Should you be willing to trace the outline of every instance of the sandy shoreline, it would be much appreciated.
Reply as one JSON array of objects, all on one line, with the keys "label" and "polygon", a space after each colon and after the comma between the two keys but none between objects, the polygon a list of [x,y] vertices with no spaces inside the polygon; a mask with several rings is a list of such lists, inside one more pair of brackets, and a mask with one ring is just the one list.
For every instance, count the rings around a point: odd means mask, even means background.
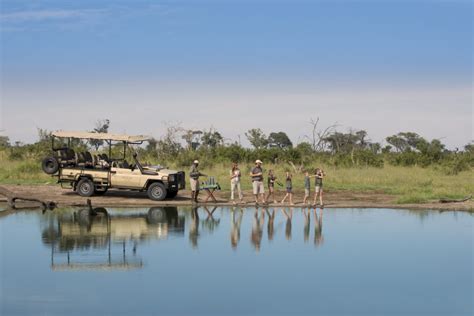
[{"label": "sandy shoreline", "polygon": [[[375,191],[369,192],[341,191],[331,191],[325,193],[325,208],[391,208],[406,209],[460,211],[474,211],[474,200],[461,203],[441,203],[434,201],[430,203],[416,204],[397,204],[395,196],[390,195]],[[188,206],[192,205],[189,191],[181,191],[175,199],[158,202],[152,201],[148,199],[145,193],[116,190],[110,190],[105,196],[94,196],[90,198],[94,206],[122,207],[171,206]],[[69,189],[61,189],[61,187],[56,185],[2,185],[7,189],[15,193],[26,195],[43,200],[55,201],[59,207],[76,206],[86,205],[87,198],[81,197]],[[215,193],[218,203],[206,203],[207,205],[216,206],[229,206],[233,203],[229,201],[230,193],[223,191]],[[244,191],[244,203],[239,205],[251,207],[256,206],[250,191]],[[294,207],[304,207],[303,200],[304,193],[296,190],[294,200],[295,204]],[[268,207],[278,207],[289,206],[288,204],[272,203]],[[281,200],[285,194],[282,190],[277,193],[277,200]],[[5,202],[8,200],[0,195],[0,202]],[[205,198],[205,194],[203,192],[200,196],[201,200]]]}]

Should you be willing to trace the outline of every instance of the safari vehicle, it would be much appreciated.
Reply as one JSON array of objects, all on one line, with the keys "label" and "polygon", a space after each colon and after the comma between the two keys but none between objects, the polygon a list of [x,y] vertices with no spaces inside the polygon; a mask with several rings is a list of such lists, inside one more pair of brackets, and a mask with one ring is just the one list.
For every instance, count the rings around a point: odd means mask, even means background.
[{"label": "safari vehicle", "polygon": [[[146,191],[148,196],[151,200],[160,201],[166,198],[175,198],[179,190],[185,189],[185,173],[158,166],[147,166],[141,164],[135,152],[133,154],[133,164],[126,161],[128,145],[141,145],[150,138],[146,136],[134,136],[105,133],[75,132],[58,131],[52,133],[52,154],[42,160],[42,168],[44,172],[57,177],[62,187],[66,186],[71,188],[83,197],[89,197],[93,195],[103,195],[110,189],[121,189],[134,190],[142,192]],[[73,139],[82,139],[102,141],[108,145],[108,154],[93,154],[88,151],[76,153],[70,144]],[[119,158],[112,158],[112,145],[123,144],[123,156]]]}]

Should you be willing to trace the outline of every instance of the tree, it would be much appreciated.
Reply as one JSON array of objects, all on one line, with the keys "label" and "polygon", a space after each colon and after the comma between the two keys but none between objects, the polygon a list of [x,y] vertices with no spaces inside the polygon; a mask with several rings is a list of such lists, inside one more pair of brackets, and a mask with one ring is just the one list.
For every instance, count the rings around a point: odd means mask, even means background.
[{"label": "tree", "polygon": [[182,134],[182,138],[186,143],[187,149],[192,150],[196,150],[201,144],[201,137],[203,133],[202,131],[198,130],[185,130],[183,136]]},{"label": "tree", "polygon": [[474,156],[474,141],[464,146],[464,151],[467,153],[473,154]]},{"label": "tree", "polygon": [[251,145],[256,149],[260,149],[265,148],[268,144],[268,139],[261,129],[257,128],[258,129],[251,129],[246,133],[245,134]]},{"label": "tree", "polygon": [[293,146],[293,145],[286,133],[282,132],[271,132],[269,136],[268,141],[268,145],[271,147],[277,147],[281,149],[290,148],[294,147]]},{"label": "tree", "polygon": [[156,146],[157,151],[159,156],[163,156],[167,158],[172,158],[170,157],[176,158],[179,152],[181,151],[182,147],[178,140],[178,135],[183,129],[178,125],[168,124],[165,135],[161,139],[157,141]]},{"label": "tree", "polygon": [[409,150],[416,150],[422,143],[427,141],[417,134],[412,132],[401,132],[397,134],[390,136],[386,138],[387,143],[391,145],[399,152],[405,152]]},{"label": "tree", "polygon": [[320,122],[319,116],[315,119],[311,118],[310,122],[309,123],[312,127],[312,131],[311,136],[306,135],[305,138],[307,138],[310,142],[312,146],[313,151],[321,151],[323,150],[326,143],[324,140],[330,133],[334,132],[337,126],[338,126],[337,122],[329,126],[323,130],[318,130],[319,120]]},{"label": "tree", "polygon": [[358,131],[354,133],[352,132],[346,133],[334,132],[325,137],[323,141],[328,144],[330,150],[334,153],[343,153],[345,154],[353,152],[356,149],[364,149],[368,144],[365,138],[367,134],[365,131]]},{"label": "tree", "polygon": [[217,131],[212,128],[208,130],[210,131],[205,131],[202,136],[201,141],[202,139],[202,145],[207,147],[214,148],[215,148],[223,144],[223,138],[221,134]]},{"label": "tree", "polygon": [[10,146],[10,144],[9,137],[7,136],[0,136],[0,148],[5,148]]},{"label": "tree", "polygon": [[[95,133],[107,133],[110,126],[110,121],[109,119],[106,119],[102,120],[97,120],[96,123],[95,128],[90,132]],[[96,152],[104,143],[104,140],[96,140],[92,139],[88,141],[90,145],[95,148]]]}]

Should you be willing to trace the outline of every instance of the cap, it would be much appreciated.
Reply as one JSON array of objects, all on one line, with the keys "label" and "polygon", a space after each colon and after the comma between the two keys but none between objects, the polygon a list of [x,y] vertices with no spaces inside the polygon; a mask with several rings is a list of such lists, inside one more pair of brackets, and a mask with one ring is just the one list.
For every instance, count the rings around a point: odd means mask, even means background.
[{"label": "cap", "polygon": [[198,160],[194,160],[193,164],[194,163],[195,164],[199,164],[199,161]]},{"label": "cap", "polygon": [[260,160],[256,160],[256,162],[254,163],[258,164],[262,164],[262,161]]}]

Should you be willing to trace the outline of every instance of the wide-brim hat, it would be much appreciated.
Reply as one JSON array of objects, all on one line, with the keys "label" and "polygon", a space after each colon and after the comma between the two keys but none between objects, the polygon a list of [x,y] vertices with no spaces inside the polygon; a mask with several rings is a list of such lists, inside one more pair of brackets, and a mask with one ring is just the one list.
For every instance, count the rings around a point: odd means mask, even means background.
[{"label": "wide-brim hat", "polygon": [[260,160],[256,160],[255,163],[258,164],[262,164],[264,163]]}]

